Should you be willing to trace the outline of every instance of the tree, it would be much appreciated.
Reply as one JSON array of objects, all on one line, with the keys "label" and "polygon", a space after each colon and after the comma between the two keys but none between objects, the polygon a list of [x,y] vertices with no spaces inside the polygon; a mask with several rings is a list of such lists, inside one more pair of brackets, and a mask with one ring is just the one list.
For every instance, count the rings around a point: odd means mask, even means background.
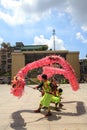
[{"label": "tree", "polygon": [[4,42],[1,44],[1,48],[9,48],[10,47],[10,43],[9,42],[7,43]]},{"label": "tree", "polygon": [[87,55],[86,53],[86,57],[87,59]]}]

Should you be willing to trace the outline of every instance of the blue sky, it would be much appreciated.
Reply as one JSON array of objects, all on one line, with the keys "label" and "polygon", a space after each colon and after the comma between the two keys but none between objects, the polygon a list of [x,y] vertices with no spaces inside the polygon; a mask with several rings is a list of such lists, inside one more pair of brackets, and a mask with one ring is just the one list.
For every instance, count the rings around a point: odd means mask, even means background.
[{"label": "blue sky", "polygon": [[50,50],[50,48],[54,48],[53,45],[53,39],[52,32],[54,28],[56,33],[55,38],[56,50],[60,50],[79,51],[80,53],[79,58],[85,58],[85,57],[87,53],[87,0],[1,0],[0,3],[0,44],[3,42],[9,42],[12,44],[10,45],[15,45],[16,42],[20,42],[21,41],[26,45],[47,44]]}]

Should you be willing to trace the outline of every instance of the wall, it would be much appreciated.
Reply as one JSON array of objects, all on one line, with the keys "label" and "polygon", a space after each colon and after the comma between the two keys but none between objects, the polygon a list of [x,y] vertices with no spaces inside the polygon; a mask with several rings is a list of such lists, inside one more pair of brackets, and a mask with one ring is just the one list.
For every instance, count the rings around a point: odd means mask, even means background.
[{"label": "wall", "polygon": [[80,77],[80,70],[79,57],[79,52],[69,52],[68,54],[67,52],[66,59],[71,65],[75,71],[76,75],[79,81]]},{"label": "wall", "polygon": [[25,56],[21,53],[12,53],[12,78],[16,75],[19,70],[25,66]]}]

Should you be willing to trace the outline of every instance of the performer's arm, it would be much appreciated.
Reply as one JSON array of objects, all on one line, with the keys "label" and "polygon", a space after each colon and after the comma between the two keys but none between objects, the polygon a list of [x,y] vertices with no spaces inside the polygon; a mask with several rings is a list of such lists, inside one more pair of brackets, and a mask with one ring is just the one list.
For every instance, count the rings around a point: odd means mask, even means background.
[{"label": "performer's arm", "polygon": [[38,88],[42,89],[43,83],[42,81],[39,85],[34,87],[34,89],[40,89]]}]

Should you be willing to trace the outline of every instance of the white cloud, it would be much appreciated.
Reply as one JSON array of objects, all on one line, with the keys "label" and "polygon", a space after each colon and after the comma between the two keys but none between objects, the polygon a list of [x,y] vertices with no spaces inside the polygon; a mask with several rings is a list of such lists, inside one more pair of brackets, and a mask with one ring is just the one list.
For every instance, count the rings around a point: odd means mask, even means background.
[{"label": "white cloud", "polygon": [[11,0],[6,1],[8,0],[1,0],[2,9],[0,9],[0,19],[2,19],[8,24],[12,25],[21,24],[25,23],[26,19],[25,14],[21,9],[21,1]]},{"label": "white cloud", "polygon": [[2,8],[14,10],[15,8],[20,6],[21,5],[20,1],[12,0],[1,0],[1,5],[4,7]]},{"label": "white cloud", "polygon": [[4,39],[0,37],[0,46],[4,40]]},{"label": "white cloud", "polygon": [[85,32],[87,32],[87,25],[86,27],[85,25],[80,28]]},{"label": "white cloud", "polygon": [[27,22],[31,22],[31,23],[39,20],[44,17],[51,15],[51,11],[54,9],[56,9],[58,11],[59,15],[62,14],[64,13],[62,12],[66,12],[68,13],[72,16],[73,20],[81,24],[81,26],[86,25],[87,27],[87,12],[86,14],[87,10],[87,2],[86,0],[82,1],[84,0],[50,0],[52,1],[48,0],[1,0],[0,13],[0,19],[2,19],[7,23],[13,25],[19,24],[23,24]]},{"label": "white cloud", "polygon": [[79,31],[76,35],[76,38],[82,42],[83,43],[87,43],[87,38],[86,40],[80,32]]},{"label": "white cloud", "polygon": [[[48,45],[48,49],[50,49],[54,50],[54,44],[52,35],[50,39],[46,39],[43,35],[38,36],[40,37],[36,36],[35,35],[34,41],[34,45],[45,45],[43,44]],[[60,39],[55,36],[55,50],[65,50],[64,44],[63,40]]]},{"label": "white cloud", "polygon": [[71,15],[73,19],[73,20],[82,25],[87,25],[87,21],[86,23],[87,19],[87,12],[86,14],[87,10],[87,1],[85,0],[67,0],[68,2],[67,10],[68,8],[67,12],[68,11]]}]

